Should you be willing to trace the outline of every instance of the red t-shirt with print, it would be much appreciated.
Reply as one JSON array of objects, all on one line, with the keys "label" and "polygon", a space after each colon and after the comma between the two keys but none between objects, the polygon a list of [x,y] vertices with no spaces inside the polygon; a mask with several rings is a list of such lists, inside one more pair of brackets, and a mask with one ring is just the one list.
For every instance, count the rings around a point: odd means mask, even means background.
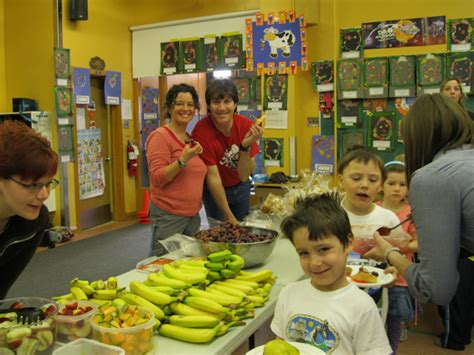
[{"label": "red t-shirt with print", "polygon": [[[237,185],[241,182],[237,170],[237,165],[240,154],[240,145],[243,139],[254,123],[245,116],[234,114],[231,135],[227,137],[216,128],[209,116],[205,117],[196,123],[192,133],[193,138],[199,142],[203,148],[203,152],[201,158],[207,166],[217,165],[218,170],[224,187],[229,187]],[[250,152],[251,157],[254,157],[259,151],[257,143],[253,143]]]}]

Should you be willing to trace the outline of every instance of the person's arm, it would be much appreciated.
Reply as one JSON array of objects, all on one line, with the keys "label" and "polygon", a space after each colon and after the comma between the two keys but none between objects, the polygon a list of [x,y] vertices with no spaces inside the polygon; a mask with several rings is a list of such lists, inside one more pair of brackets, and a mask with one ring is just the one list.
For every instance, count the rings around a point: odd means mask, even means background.
[{"label": "person's arm", "polygon": [[245,136],[241,143],[240,155],[237,167],[238,174],[241,181],[247,181],[255,169],[256,164],[254,160],[251,155],[251,151],[252,145],[256,143],[262,136],[263,130],[260,126],[252,126]]},{"label": "person's arm", "polygon": [[224,216],[226,220],[234,224],[238,223],[238,221],[233,214],[228,204],[224,188],[219,173],[217,166],[213,165],[207,167],[208,171],[207,172],[206,180],[207,186],[216,204]]},{"label": "person's arm", "polygon": [[180,162],[183,164],[187,164],[193,157],[202,153],[202,149],[201,145],[197,142],[195,142],[195,145],[191,148],[189,144],[186,144],[178,160],[173,161],[171,164],[167,165],[164,169],[164,174],[169,181],[172,181],[176,176],[183,168],[179,163]]}]

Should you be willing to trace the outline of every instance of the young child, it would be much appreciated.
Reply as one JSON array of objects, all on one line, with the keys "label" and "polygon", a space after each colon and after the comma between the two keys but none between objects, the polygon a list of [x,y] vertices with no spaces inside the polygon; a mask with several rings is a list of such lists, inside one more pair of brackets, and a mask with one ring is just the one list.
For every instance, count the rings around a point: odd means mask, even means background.
[{"label": "young child", "polygon": [[351,225],[368,225],[392,227],[398,224],[399,220],[396,214],[391,211],[377,205],[373,202],[382,188],[382,183],[385,177],[383,160],[373,152],[361,148],[357,148],[345,154],[340,161],[338,165],[338,176],[341,189],[345,192],[345,196],[342,202],[342,206],[348,214]]},{"label": "young child", "polygon": [[279,337],[287,341],[305,342],[333,355],[358,354],[388,354],[392,352],[379,314],[374,301],[354,284],[348,282],[345,275],[345,267],[348,254],[351,250],[353,241],[348,216],[336,198],[328,193],[319,196],[307,198],[298,205],[296,211],[282,222],[282,231],[292,242],[299,256],[301,267],[309,278],[288,285],[280,292],[270,329]]},{"label": "young child", "polygon": [[[411,296],[406,282],[402,275],[398,275],[393,287],[389,289],[389,308],[387,316],[387,334],[392,348],[395,354],[400,341],[406,340],[407,336],[405,323],[413,319],[414,315],[414,310]],[[396,213],[400,221],[405,220],[411,213],[410,205],[406,202],[408,193],[405,171],[405,163],[396,160],[385,163],[385,179],[383,185],[383,199],[380,203],[381,206]],[[409,234],[412,238],[408,247],[410,252],[404,254],[409,260],[413,260],[413,252],[417,252],[417,244],[416,232],[413,221],[409,221],[402,225],[402,229],[405,233]]]}]

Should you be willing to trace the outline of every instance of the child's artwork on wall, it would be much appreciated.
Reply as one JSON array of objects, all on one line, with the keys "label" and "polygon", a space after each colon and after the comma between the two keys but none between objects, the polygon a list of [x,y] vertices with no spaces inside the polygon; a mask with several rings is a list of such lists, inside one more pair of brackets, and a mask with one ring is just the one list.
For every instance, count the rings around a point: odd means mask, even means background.
[{"label": "child's artwork on wall", "polygon": [[417,82],[417,95],[438,93],[441,82],[445,79],[445,54],[437,53],[429,53],[431,54],[419,55],[416,58],[417,62],[416,64],[417,76],[416,74]]},{"label": "child's artwork on wall", "polygon": [[54,90],[55,98],[55,104],[56,112],[58,117],[70,116],[72,113],[72,89],[69,87],[55,86]]},{"label": "child's artwork on wall", "polygon": [[448,49],[452,52],[466,52],[472,50],[473,24],[473,19],[469,18],[465,18],[463,19],[453,19],[449,20],[448,43]]},{"label": "child's artwork on wall", "polygon": [[334,61],[320,61],[311,63],[311,68],[313,88],[314,92],[323,92],[334,91]]},{"label": "child's artwork on wall", "polygon": [[218,60],[219,58],[218,53],[217,40],[216,36],[212,35],[208,35],[201,38],[202,53],[203,58],[202,59],[202,70],[206,72],[211,72],[218,67]]},{"label": "child's artwork on wall", "polygon": [[243,67],[245,55],[243,51],[242,40],[242,34],[238,33],[224,33],[220,38],[218,43],[220,48],[219,54],[220,60],[220,67],[230,69],[239,69]]},{"label": "child's artwork on wall", "polygon": [[267,76],[265,78],[265,89],[264,106],[265,110],[269,109],[286,110],[287,108],[287,75],[275,74],[277,75]]},{"label": "child's artwork on wall", "polygon": [[370,119],[370,132],[369,139],[371,147],[372,147],[378,150],[389,150],[393,149],[394,125],[394,112],[386,112],[384,113],[377,113],[369,115]]},{"label": "child's artwork on wall", "polygon": [[388,61],[386,57],[382,57],[380,58],[369,58],[365,59],[364,64],[364,78],[365,83],[364,87],[365,91],[365,98],[382,98],[388,96]]},{"label": "child's artwork on wall", "polygon": [[[247,19],[246,33],[248,48],[247,58],[251,58],[253,67],[264,69],[275,68],[281,74],[293,74],[297,72],[298,68],[302,70],[308,70],[306,34],[306,24],[304,16],[296,17],[293,12],[280,11],[278,18],[271,12],[265,17],[263,13],[257,13],[255,23]],[[247,63],[247,71],[253,69]]]},{"label": "child's artwork on wall", "polygon": [[54,61],[55,69],[56,85],[61,86],[67,86],[71,74],[70,57],[70,50],[65,48],[54,48]]},{"label": "child's artwork on wall", "polygon": [[200,62],[202,54],[201,53],[200,38],[190,38],[188,39],[184,39],[179,42],[180,47],[179,51],[182,55],[180,57],[180,72],[185,73],[193,73],[198,72],[201,67],[201,63]]},{"label": "child's artwork on wall", "polygon": [[411,97],[415,96],[415,84],[416,86],[415,77],[415,56],[395,56],[389,57],[390,65],[390,80],[389,97]]},{"label": "child's artwork on wall", "polygon": [[338,152],[339,158],[341,157],[349,151],[353,149],[357,146],[360,147],[366,147],[365,138],[365,130],[360,128],[355,129],[342,129],[338,130]]},{"label": "child's artwork on wall", "polygon": [[345,59],[337,62],[337,66],[338,94],[339,99],[350,99],[361,98],[363,95],[363,59]]},{"label": "child's artwork on wall", "polygon": [[239,106],[244,105],[249,105],[251,100],[251,92],[250,79],[246,77],[233,77],[232,80],[236,86],[238,93],[239,102]]},{"label": "child's artwork on wall", "polygon": [[319,111],[320,111],[323,118],[331,118],[332,116],[333,109],[334,103],[333,96],[334,96],[333,92],[324,92],[319,94]]},{"label": "child's artwork on wall", "polygon": [[263,138],[262,141],[263,150],[262,154],[264,162],[264,166],[283,167],[283,138]]},{"label": "child's artwork on wall", "polygon": [[171,41],[169,42],[165,42],[161,43],[161,74],[169,75],[174,74],[178,72],[179,62],[179,42],[175,41]]},{"label": "child's artwork on wall", "polygon": [[316,135],[312,137],[312,171],[323,174],[332,174],[334,171],[335,147],[334,140],[334,136]]},{"label": "child's artwork on wall", "polygon": [[90,69],[86,68],[74,68],[74,80],[73,78],[74,86],[74,100],[76,104],[84,104],[86,105],[90,103],[91,99],[90,76]]},{"label": "child's artwork on wall", "polygon": [[387,111],[387,108],[388,104],[387,99],[365,99],[367,100],[363,100],[363,110],[374,113],[376,112],[380,112]]},{"label": "child's artwork on wall", "polygon": [[361,100],[354,99],[350,100],[338,100],[338,127],[361,127],[362,119]]},{"label": "child's artwork on wall", "polygon": [[363,45],[362,40],[362,33],[361,28],[349,28],[345,29],[340,29],[340,55],[342,59],[357,58],[361,58],[362,56]]},{"label": "child's artwork on wall", "polygon": [[448,76],[456,78],[460,81],[463,88],[463,93],[470,93],[472,86],[472,73],[473,69],[472,66],[474,55],[472,52],[465,52],[461,53],[449,53],[447,59],[447,66]]}]

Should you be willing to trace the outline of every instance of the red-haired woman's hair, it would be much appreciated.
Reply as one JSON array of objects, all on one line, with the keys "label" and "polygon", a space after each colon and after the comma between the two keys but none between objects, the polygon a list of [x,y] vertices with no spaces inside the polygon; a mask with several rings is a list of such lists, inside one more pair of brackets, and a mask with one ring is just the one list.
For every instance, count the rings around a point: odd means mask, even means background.
[{"label": "red-haired woman's hair", "polygon": [[7,179],[18,174],[22,179],[36,181],[44,177],[50,177],[56,174],[58,166],[58,158],[57,153],[53,151],[50,142],[43,136],[23,123],[18,121],[6,120],[0,124],[0,178]]}]

